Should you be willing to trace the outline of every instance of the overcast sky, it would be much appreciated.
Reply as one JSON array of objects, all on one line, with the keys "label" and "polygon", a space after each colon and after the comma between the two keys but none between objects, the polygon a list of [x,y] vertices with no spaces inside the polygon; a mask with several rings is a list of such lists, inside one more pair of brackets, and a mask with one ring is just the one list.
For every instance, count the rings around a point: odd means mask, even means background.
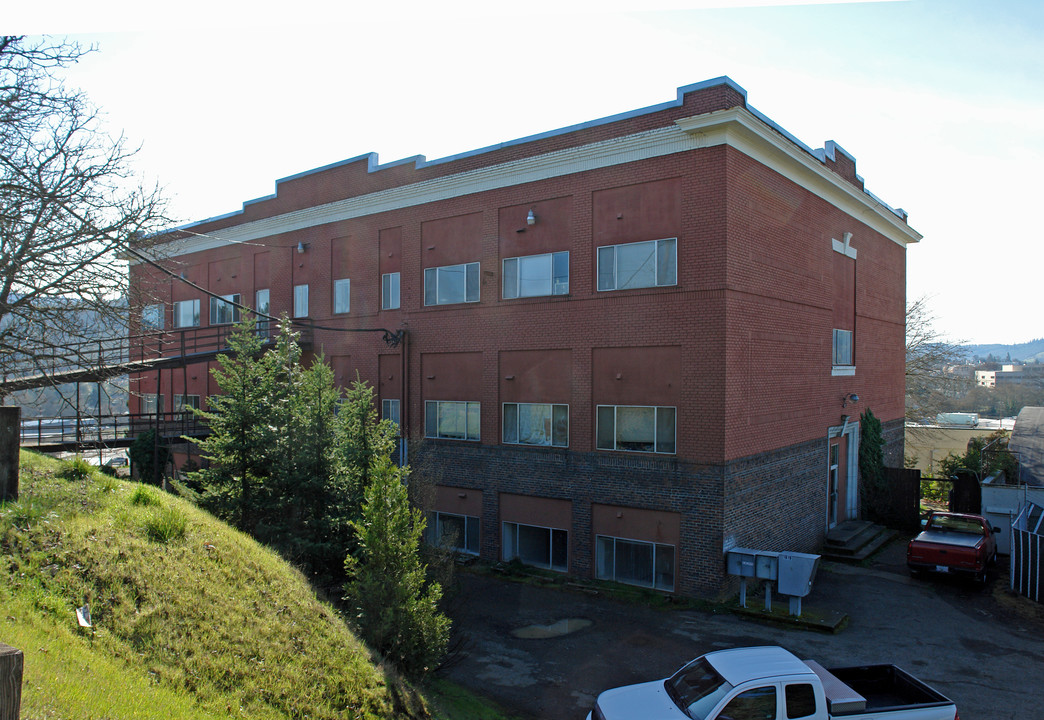
[{"label": "overcast sky", "polygon": [[854,156],[867,189],[895,208],[902,207],[924,240],[908,249],[908,299],[930,296],[937,328],[956,341],[1014,343],[1044,336],[1041,288],[1044,283],[1044,234],[1037,216],[1044,139],[1044,4],[1036,0],[904,0],[873,2],[712,2],[669,0],[579,2],[534,0],[514,4],[483,2],[390,2],[362,11],[311,0],[274,4],[187,0],[173,5],[55,0],[35,9],[6,9],[0,23],[6,33],[66,35],[99,48],[67,74],[105,113],[110,130],[143,147],[135,160],[142,175],[165,188],[175,218],[188,222],[236,211],[246,201],[274,193],[276,179],[374,151],[383,163],[420,154],[432,159],[671,100],[679,87],[726,74],[748,91],[748,102],[813,149],[832,139]]}]

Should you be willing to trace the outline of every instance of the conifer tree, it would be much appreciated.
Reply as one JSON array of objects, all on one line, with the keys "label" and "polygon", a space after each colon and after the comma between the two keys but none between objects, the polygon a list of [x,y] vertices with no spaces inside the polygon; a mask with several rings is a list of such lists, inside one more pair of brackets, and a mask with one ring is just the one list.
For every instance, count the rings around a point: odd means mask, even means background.
[{"label": "conifer tree", "polygon": [[406,676],[419,677],[435,669],[446,652],[451,621],[437,609],[443,591],[438,584],[425,582],[426,570],[420,559],[419,546],[425,523],[422,513],[410,505],[403,479],[403,470],[396,468],[385,455],[369,467],[369,484],[366,488],[361,521],[351,523],[359,541],[356,555],[346,555],[345,568],[348,579],[345,598],[353,612],[357,629],[371,647],[397,666]]}]

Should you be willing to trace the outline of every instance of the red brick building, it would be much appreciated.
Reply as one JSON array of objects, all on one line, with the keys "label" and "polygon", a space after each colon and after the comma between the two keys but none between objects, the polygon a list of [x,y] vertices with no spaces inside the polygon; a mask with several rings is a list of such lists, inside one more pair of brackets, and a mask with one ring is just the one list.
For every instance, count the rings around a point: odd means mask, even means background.
[{"label": "red brick building", "polygon": [[[885,426],[887,464],[900,465],[903,457],[905,246],[921,238],[896,211],[865,190],[852,158],[834,143],[813,151],[747,105],[745,91],[727,77],[681,88],[675,101],[434,161],[419,157],[382,165],[371,154],[280,180],[275,195],[246,203],[242,211],[192,224],[176,234],[175,260],[184,277],[218,295],[308,324],[312,351],[325,353],[341,385],[358,375],[376,388],[384,412],[398,417],[405,434],[441,468],[433,528],[456,532],[461,549],[489,559],[513,559],[566,572],[698,595],[719,593],[725,579],[723,553],[732,546],[813,551],[833,524],[858,515],[857,454],[860,412],[870,407]],[[163,303],[143,309],[145,322],[192,334],[234,320],[230,306],[138,263],[131,270],[135,286],[157,288]],[[216,390],[202,364],[185,371],[144,373],[134,381],[145,409],[202,401]],[[405,341],[392,348],[378,332],[343,332],[374,327],[404,332]]]}]

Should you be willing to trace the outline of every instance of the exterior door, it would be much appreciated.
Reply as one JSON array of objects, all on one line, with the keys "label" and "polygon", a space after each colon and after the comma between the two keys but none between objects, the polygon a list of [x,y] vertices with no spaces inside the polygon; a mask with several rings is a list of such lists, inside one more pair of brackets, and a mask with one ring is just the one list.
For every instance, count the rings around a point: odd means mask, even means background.
[{"label": "exterior door", "polygon": [[827,528],[831,529],[848,518],[848,492],[847,471],[848,465],[847,450],[848,440],[847,436],[830,438],[828,450],[827,514]]}]

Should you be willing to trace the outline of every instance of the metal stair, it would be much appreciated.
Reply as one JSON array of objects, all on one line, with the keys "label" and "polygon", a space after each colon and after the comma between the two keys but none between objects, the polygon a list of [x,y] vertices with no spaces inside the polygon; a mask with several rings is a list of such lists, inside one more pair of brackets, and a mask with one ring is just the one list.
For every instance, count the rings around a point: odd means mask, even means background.
[{"label": "metal stair", "polygon": [[844,562],[860,562],[878,550],[897,536],[897,532],[868,521],[850,520],[838,525],[828,532],[822,554],[825,559]]}]

